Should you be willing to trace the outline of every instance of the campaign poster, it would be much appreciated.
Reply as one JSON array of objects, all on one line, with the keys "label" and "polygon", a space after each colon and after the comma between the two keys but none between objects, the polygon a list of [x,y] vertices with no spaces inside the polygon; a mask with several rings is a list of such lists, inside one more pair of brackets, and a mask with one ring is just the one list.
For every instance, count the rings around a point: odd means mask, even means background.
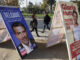
[{"label": "campaign poster", "polygon": [[0,13],[0,30],[5,29],[6,28],[4,24],[3,19]]},{"label": "campaign poster", "polygon": [[36,47],[36,44],[32,35],[28,27],[28,25],[27,25],[25,20],[19,8],[13,7],[1,7],[0,5],[0,12],[2,16],[4,22],[8,31],[10,36],[11,36],[11,40],[12,40],[14,45],[18,52],[22,59],[23,58],[25,58],[23,57],[29,54],[29,53],[33,51]]},{"label": "campaign poster", "polygon": [[0,32],[0,43],[4,42],[11,39],[10,38],[8,31],[5,29],[1,29]]},{"label": "campaign poster", "polygon": [[64,36],[64,30],[62,18],[60,6],[58,2],[56,4],[54,15],[52,21],[50,32],[48,39],[47,47],[50,47],[61,42]]},{"label": "campaign poster", "polygon": [[72,2],[60,2],[61,9],[63,17],[64,26],[65,28],[66,40],[69,57],[69,60],[80,60],[80,21],[79,17],[77,4]]},{"label": "campaign poster", "polygon": [[1,15],[1,12],[0,15],[0,43],[4,42],[8,40],[9,40],[10,37],[7,30],[6,29],[3,19]]}]

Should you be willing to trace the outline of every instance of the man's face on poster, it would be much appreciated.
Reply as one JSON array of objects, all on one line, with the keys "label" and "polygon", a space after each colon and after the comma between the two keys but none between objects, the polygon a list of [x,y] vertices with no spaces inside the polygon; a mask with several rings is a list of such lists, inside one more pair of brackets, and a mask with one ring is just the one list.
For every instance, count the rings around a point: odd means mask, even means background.
[{"label": "man's face on poster", "polygon": [[13,27],[15,33],[17,38],[22,42],[20,43],[23,43],[27,45],[28,43],[29,45],[28,37],[27,33],[24,27],[22,26],[16,26],[18,27]]},{"label": "man's face on poster", "polygon": [[73,13],[73,19],[75,25],[77,22],[77,14],[75,13]]}]

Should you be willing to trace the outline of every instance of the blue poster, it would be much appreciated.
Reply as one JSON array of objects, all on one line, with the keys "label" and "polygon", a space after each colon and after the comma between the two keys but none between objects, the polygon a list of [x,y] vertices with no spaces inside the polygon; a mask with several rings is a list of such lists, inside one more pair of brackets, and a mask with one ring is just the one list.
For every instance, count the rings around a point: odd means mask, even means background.
[{"label": "blue poster", "polygon": [[0,7],[0,12],[1,14],[7,29],[10,35],[12,40],[15,47],[16,48],[17,48],[19,55],[20,53],[21,58],[22,58],[26,55],[28,54],[36,48],[36,44],[32,35],[28,27],[28,25],[27,25],[25,20],[19,8],[3,7]]}]

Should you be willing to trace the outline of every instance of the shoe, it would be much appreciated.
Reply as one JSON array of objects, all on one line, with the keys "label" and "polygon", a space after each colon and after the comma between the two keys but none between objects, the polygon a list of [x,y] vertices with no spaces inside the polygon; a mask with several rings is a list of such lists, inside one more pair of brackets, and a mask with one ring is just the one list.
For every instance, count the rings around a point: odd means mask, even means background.
[{"label": "shoe", "polygon": [[44,31],[41,32],[44,33]]},{"label": "shoe", "polygon": [[40,37],[38,34],[37,37]]}]

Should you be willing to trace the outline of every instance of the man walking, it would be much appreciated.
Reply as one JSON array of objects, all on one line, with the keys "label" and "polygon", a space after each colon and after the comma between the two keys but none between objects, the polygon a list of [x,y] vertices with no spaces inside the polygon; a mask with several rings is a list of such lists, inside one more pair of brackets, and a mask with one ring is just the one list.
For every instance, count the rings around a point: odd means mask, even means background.
[{"label": "man walking", "polygon": [[44,12],[44,27],[42,33],[46,32],[45,31],[46,26],[48,30],[49,29],[50,31],[50,27],[48,26],[50,22],[50,19],[52,18],[49,17],[47,12]]}]

